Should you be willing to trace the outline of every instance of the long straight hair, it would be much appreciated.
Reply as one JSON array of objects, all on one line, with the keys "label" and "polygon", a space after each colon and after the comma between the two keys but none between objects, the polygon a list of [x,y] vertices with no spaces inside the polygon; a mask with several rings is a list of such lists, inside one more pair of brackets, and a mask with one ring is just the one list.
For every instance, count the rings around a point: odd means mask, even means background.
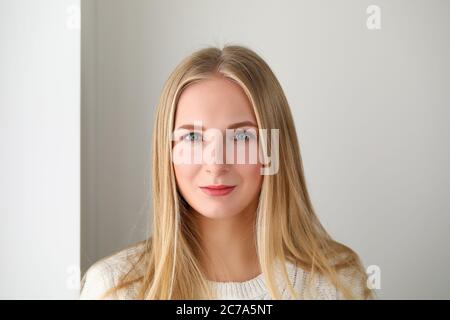
[{"label": "long straight hair", "polygon": [[[202,250],[195,224],[189,213],[189,205],[178,191],[172,163],[172,136],[175,112],[180,95],[189,84],[214,77],[224,77],[240,85],[251,103],[260,129],[279,129],[279,168],[276,174],[264,175],[255,220],[255,242],[262,273],[272,299],[282,299],[274,278],[275,274],[273,263],[277,260],[294,263],[306,271],[308,292],[314,297],[314,277],[322,275],[341,292],[344,298],[351,299],[356,298],[352,288],[340,275],[346,273],[354,278],[363,290],[363,298],[372,298],[372,292],[366,285],[367,276],[359,257],[352,249],[333,240],[321,224],[314,210],[306,185],[299,144],[290,107],[280,84],[268,65],[258,54],[245,46],[227,45],[222,48],[208,47],[195,52],[183,60],[170,75],[164,86],[157,107],[153,134],[152,159],[152,194],[153,234],[146,240],[136,263],[121,278],[118,284],[106,292],[105,296],[134,284],[139,286],[135,299],[215,299],[215,293],[211,291],[199,259]],[[289,280],[285,264],[282,264],[282,276],[292,297],[296,299],[300,297]],[[262,146],[268,145],[270,151],[270,145],[261,140]]]}]

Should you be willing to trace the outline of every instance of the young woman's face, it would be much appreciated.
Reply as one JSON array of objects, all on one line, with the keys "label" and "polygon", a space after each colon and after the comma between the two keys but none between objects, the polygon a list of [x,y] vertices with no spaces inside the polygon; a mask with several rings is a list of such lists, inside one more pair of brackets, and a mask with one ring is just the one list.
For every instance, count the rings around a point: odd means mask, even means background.
[{"label": "young woman's face", "polygon": [[[173,149],[189,154],[190,163],[174,163],[174,169],[178,187],[183,197],[194,210],[203,216],[210,218],[228,218],[250,209],[256,209],[262,182],[262,175],[260,174],[261,164],[257,156],[255,161],[250,159],[249,151],[252,143],[257,145],[258,131],[256,119],[249,100],[238,84],[223,78],[214,78],[194,83],[185,88],[179,99],[175,116]],[[203,187],[216,185],[235,186],[228,189],[214,191]],[[195,146],[201,146],[201,161],[194,161],[194,152]],[[238,151],[245,155],[245,162],[238,161]],[[202,128],[193,125],[200,120]],[[230,145],[234,150],[234,155],[229,151]],[[229,132],[228,137],[225,129],[233,129]],[[227,161],[227,152],[229,156]]]}]

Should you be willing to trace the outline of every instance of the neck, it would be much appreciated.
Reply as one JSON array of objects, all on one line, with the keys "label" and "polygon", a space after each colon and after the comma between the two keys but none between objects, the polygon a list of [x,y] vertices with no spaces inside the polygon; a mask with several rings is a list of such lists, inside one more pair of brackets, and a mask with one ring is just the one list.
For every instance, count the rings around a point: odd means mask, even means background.
[{"label": "neck", "polygon": [[203,251],[200,261],[203,266],[206,273],[206,278],[212,281],[227,282],[231,281],[240,282],[254,278],[261,273],[257,254],[254,229],[256,214],[256,207],[254,204],[242,212],[231,217],[223,219],[211,219],[197,213],[193,213],[196,217],[196,225],[199,231],[200,241]]}]

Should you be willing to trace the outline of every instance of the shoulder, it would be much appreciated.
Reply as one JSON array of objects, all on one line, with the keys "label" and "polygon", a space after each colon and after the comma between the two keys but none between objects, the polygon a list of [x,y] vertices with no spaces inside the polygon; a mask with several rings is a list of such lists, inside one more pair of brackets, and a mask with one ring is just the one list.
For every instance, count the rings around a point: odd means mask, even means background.
[{"label": "shoulder", "polygon": [[[353,298],[351,299],[359,300],[374,299],[374,293],[368,286],[368,277],[365,270],[363,262],[357,253],[349,247],[339,243],[335,243],[338,247],[335,255],[331,258],[331,262],[336,271],[338,278],[343,286],[350,291]],[[347,299],[344,292],[335,288],[336,299],[340,300]]]},{"label": "shoulder", "polygon": [[[331,264],[336,272],[336,275],[342,286],[349,290],[353,298],[352,299],[358,300],[375,299],[375,292],[369,288],[367,284],[367,275],[362,264],[359,259],[351,258],[349,259],[347,254],[340,254],[331,258]],[[311,271],[303,269],[299,267],[299,277],[297,285],[300,290],[303,299],[336,300],[343,300],[347,298],[343,291],[335,286],[328,277],[321,273],[317,272],[312,275]],[[308,285],[310,280],[312,281],[311,285]]]},{"label": "shoulder", "polygon": [[[373,299],[373,296],[370,295],[374,293],[368,288],[367,281],[367,275],[363,272],[355,268],[345,268],[338,271],[338,275],[343,285],[347,287],[351,292],[355,300],[360,300]],[[343,294],[340,290],[336,290],[336,299],[341,300],[346,299]]]},{"label": "shoulder", "polygon": [[[117,285],[118,282],[121,276],[128,271],[138,260],[139,256],[145,247],[145,240],[134,244],[100,260],[91,265],[85,273],[81,281],[80,299],[103,299],[102,295],[107,291]],[[115,296],[111,297],[107,297],[104,299],[118,299],[121,297]]]},{"label": "shoulder", "polygon": [[[299,278],[297,284],[298,289],[301,294],[301,299],[311,300],[343,300],[347,299],[341,290],[338,290],[327,277],[319,273],[315,273],[313,277],[311,273],[312,272],[299,268]],[[337,275],[342,285],[350,290],[354,300],[360,300],[371,299],[368,296],[371,290],[367,288],[365,277],[353,268],[348,268],[337,271]],[[312,280],[311,286],[307,285],[309,280]]]}]

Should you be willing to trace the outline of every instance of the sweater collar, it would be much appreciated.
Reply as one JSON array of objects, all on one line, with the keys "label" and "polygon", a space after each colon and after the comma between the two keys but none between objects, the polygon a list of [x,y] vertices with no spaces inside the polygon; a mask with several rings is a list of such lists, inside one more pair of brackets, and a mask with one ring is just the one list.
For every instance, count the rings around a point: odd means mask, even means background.
[{"label": "sweater collar", "polygon": [[[217,295],[217,299],[222,299],[226,300],[231,299],[238,299],[242,300],[253,299],[260,299],[265,296],[270,297],[269,291],[265,283],[263,273],[261,273],[254,278],[241,282],[220,282],[207,280],[207,282]],[[275,272],[275,280],[278,281],[278,286],[281,290],[280,293],[283,294],[287,286],[283,280],[280,265],[276,263]],[[294,280],[295,282],[297,268],[296,265],[286,260],[286,266],[289,280],[291,281],[292,285],[295,285]]]}]

